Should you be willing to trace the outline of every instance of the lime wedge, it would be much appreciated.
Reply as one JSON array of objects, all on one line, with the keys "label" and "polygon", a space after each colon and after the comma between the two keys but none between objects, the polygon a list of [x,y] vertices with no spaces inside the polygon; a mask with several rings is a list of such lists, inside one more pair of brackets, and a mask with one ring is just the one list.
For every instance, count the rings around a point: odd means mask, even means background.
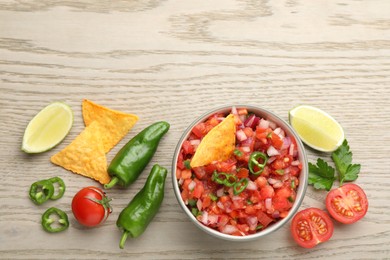
[{"label": "lime wedge", "polygon": [[71,108],[67,104],[60,102],[54,102],[44,108],[30,121],[26,129],[23,137],[22,150],[28,153],[39,153],[50,150],[62,141],[69,132],[73,123],[73,113]]},{"label": "lime wedge", "polygon": [[296,107],[289,111],[289,119],[290,123],[304,143],[316,150],[324,152],[331,152],[337,149],[342,143],[344,139],[344,132],[341,126],[335,119],[325,112],[315,107],[304,105]]}]

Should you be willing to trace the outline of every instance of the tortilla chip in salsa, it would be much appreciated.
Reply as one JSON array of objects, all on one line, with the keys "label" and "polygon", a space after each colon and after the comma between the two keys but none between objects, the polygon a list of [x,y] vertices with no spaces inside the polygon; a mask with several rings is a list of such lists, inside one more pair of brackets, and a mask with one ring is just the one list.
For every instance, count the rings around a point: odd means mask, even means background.
[{"label": "tortilla chip in salsa", "polygon": [[233,114],[229,114],[225,119],[207,133],[201,141],[195,152],[195,153],[190,163],[191,168],[207,165],[212,163],[216,161],[224,161],[228,159],[232,154],[235,148],[235,141],[236,133],[235,118]]}]

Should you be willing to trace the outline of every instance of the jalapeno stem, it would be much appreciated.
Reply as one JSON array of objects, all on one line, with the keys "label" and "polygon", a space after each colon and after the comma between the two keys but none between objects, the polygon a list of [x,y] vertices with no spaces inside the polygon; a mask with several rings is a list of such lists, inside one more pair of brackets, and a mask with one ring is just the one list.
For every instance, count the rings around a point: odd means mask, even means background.
[{"label": "jalapeno stem", "polygon": [[114,176],[109,183],[104,185],[105,190],[106,189],[109,189],[116,185],[118,183],[119,179],[118,177]]},{"label": "jalapeno stem", "polygon": [[130,232],[126,230],[124,230],[121,237],[119,246],[122,250],[123,249],[128,236]]}]

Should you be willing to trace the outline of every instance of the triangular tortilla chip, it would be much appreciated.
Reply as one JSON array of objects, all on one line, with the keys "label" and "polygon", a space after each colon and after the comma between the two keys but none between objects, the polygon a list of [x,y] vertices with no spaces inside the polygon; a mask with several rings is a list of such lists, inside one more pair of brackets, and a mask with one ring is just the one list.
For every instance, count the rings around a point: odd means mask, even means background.
[{"label": "triangular tortilla chip", "polygon": [[138,120],[137,116],[133,114],[128,114],[118,111],[110,109],[92,102],[91,100],[84,99],[82,103],[82,110],[84,122],[86,126],[89,126],[93,121],[97,121],[104,127],[107,132],[102,134],[101,138],[104,146],[104,152],[107,153],[125,136]]},{"label": "triangular tortilla chip", "polygon": [[230,114],[220,123],[208,132],[201,141],[190,163],[191,168],[207,165],[215,161],[224,161],[228,159],[232,154],[235,148],[235,134],[236,132],[235,119],[233,114]]},{"label": "triangular tortilla chip", "polygon": [[110,181],[110,177],[107,172],[107,162],[103,143],[101,142],[102,136],[105,132],[104,127],[102,127],[98,121],[94,121],[81,132],[69,145],[59,152],[51,157],[51,162],[75,173],[97,180],[102,184],[106,184]]}]

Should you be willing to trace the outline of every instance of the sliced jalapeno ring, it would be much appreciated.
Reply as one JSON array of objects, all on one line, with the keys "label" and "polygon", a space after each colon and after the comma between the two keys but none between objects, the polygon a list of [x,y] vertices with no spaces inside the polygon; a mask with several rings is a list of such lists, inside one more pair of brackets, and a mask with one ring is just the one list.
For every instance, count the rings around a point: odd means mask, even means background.
[{"label": "sliced jalapeno ring", "polygon": [[69,222],[67,214],[63,211],[57,208],[53,207],[52,207],[47,210],[46,210],[42,216],[42,221],[41,223],[44,230],[50,233],[55,233],[60,232],[66,230],[69,226]]},{"label": "sliced jalapeno ring", "polygon": [[235,183],[233,187],[233,191],[234,195],[238,195],[244,191],[248,185],[249,181],[247,178],[244,178],[242,179],[236,183]]},{"label": "sliced jalapeno ring", "polygon": [[48,200],[53,196],[54,192],[54,187],[52,183],[48,180],[42,180],[35,182],[31,185],[29,193],[30,198],[34,203],[39,205],[42,204]]},{"label": "sliced jalapeno ring", "polygon": [[54,177],[49,179],[49,180],[53,185],[54,189],[54,193],[50,198],[51,200],[55,200],[59,199],[64,195],[66,188],[64,181],[59,177]]},{"label": "sliced jalapeno ring", "polygon": [[[266,154],[256,151],[258,152],[253,152],[250,156],[248,164],[248,167],[251,173],[255,175],[258,175],[262,173],[266,165],[268,160],[268,156]],[[259,159],[262,159],[263,162],[261,163],[260,164]],[[259,168],[258,169],[256,172],[255,167]]]}]

